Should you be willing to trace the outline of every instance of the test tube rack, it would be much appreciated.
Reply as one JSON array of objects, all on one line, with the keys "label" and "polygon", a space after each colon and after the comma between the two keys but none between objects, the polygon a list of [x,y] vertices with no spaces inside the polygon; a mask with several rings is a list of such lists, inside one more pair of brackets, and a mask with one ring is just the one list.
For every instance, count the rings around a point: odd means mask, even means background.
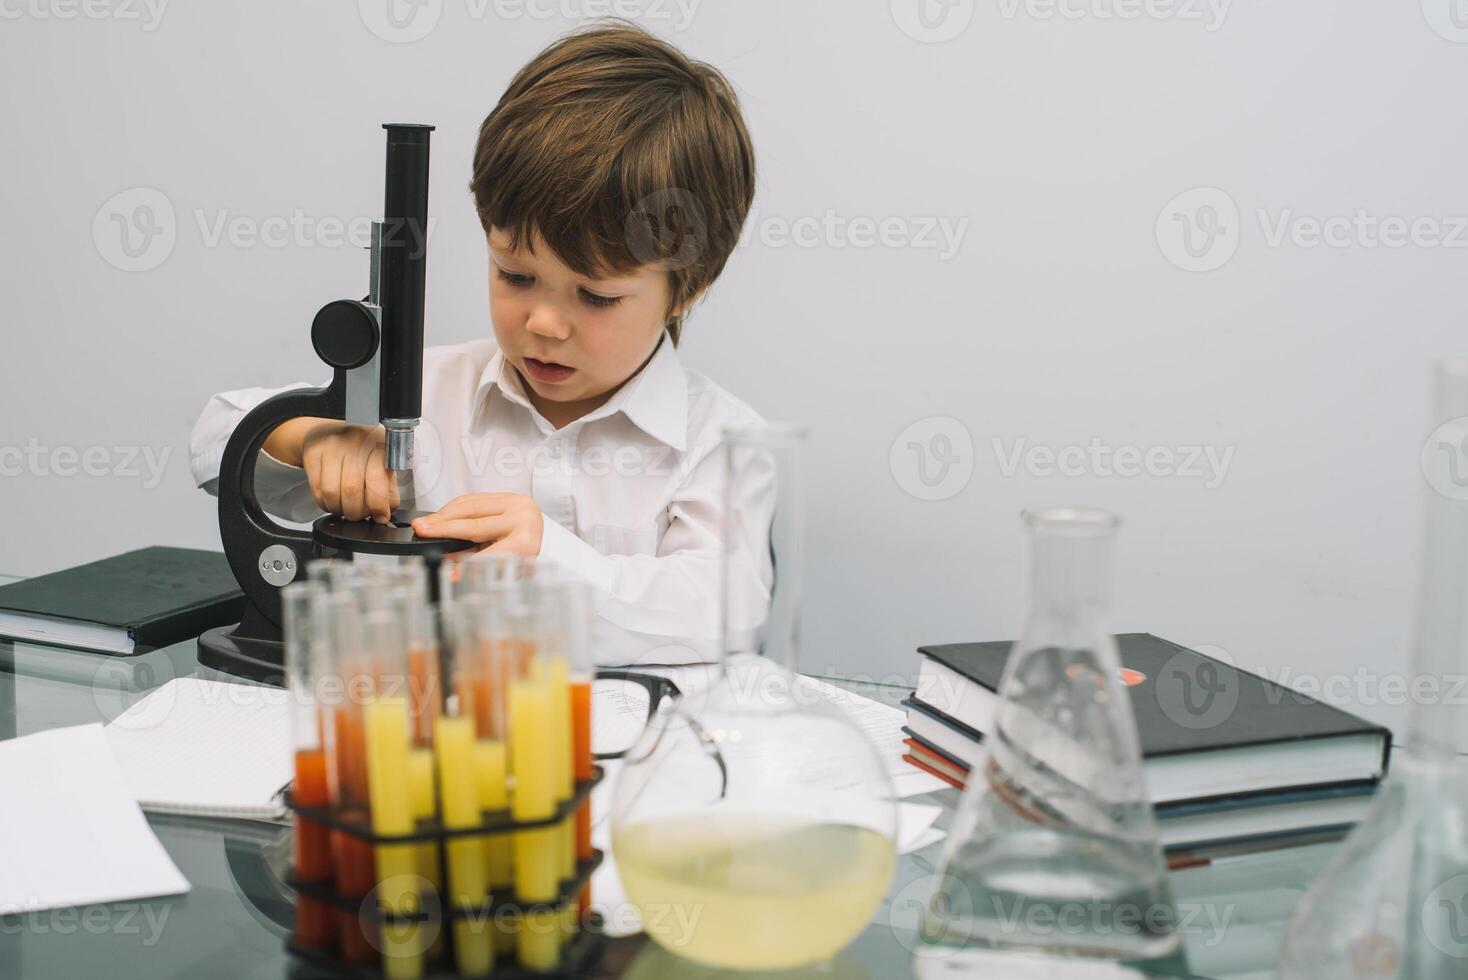
[{"label": "test tube rack", "polygon": [[[446,980],[463,976],[453,969],[454,922],[472,917],[486,923],[507,917],[523,922],[529,914],[551,912],[559,916],[568,915],[605,855],[599,849],[577,862],[574,875],[561,881],[556,902],[521,902],[514,894],[499,890],[481,905],[446,908],[438,895],[421,895],[420,910],[408,914],[383,909],[374,897],[348,896],[323,883],[301,880],[293,871],[286,881],[298,894],[384,925],[417,922],[445,940],[446,951],[441,968],[426,968],[422,980]],[[544,819],[515,821],[508,809],[485,811],[479,826],[446,828],[438,817],[418,819],[414,832],[402,835],[375,834],[368,819],[358,813],[346,814],[336,806],[310,806],[298,804],[287,791],[284,802],[301,819],[375,846],[437,844],[440,880],[448,881],[447,842],[470,837],[488,838],[520,831],[540,829],[576,820],[577,811],[605,775],[602,767],[594,765],[591,778],[575,782],[573,794],[558,805],[554,814]],[[579,923],[574,936],[563,946],[560,964],[552,971],[531,971],[513,961],[496,965],[491,973],[480,975],[498,980],[528,980],[582,973],[598,960],[606,940],[593,913]],[[313,976],[341,977],[345,980],[378,980],[384,975],[381,963],[366,964],[348,963],[329,950],[303,945],[293,933],[287,941],[287,950],[302,963],[311,965]]]}]

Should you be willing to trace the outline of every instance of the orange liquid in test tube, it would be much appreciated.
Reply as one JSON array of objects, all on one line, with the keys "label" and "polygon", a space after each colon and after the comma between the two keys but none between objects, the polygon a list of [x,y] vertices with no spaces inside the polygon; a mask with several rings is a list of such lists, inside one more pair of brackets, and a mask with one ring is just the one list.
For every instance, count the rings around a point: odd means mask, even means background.
[{"label": "orange liquid in test tube", "polygon": [[[591,686],[588,680],[575,679],[570,686],[572,713],[573,774],[578,783],[592,778],[594,763],[591,742]],[[575,825],[576,856],[579,862],[592,857],[590,797],[588,797],[577,810]],[[590,909],[591,891],[589,883],[578,896],[578,910],[582,920]]]},{"label": "orange liquid in test tube", "polygon": [[[368,816],[365,735],[359,706],[345,705],[334,712],[338,804],[346,808],[343,817],[365,820]],[[371,844],[338,831],[333,833],[338,889],[345,896],[364,899],[376,885],[375,858]],[[350,963],[375,963],[378,958],[374,922],[360,918],[354,910],[338,910],[342,956]]]},{"label": "orange liquid in test tube", "polygon": [[[328,828],[296,816],[294,835],[295,872],[302,880],[329,885],[334,875],[330,834]],[[325,806],[329,804],[326,752],[318,748],[298,750],[295,755],[295,777],[292,791],[295,802],[307,806]],[[298,941],[310,947],[325,948],[334,944],[336,927],[331,907],[316,899],[300,895],[296,905],[295,933]]]}]

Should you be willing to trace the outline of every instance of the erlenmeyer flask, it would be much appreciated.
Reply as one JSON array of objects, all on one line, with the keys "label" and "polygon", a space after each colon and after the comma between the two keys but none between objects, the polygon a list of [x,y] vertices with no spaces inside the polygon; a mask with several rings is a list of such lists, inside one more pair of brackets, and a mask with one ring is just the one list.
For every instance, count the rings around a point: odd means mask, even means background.
[{"label": "erlenmeyer flask", "polygon": [[668,951],[707,965],[738,969],[781,969],[831,959],[866,926],[879,905],[895,868],[896,800],[883,762],[859,728],[828,703],[817,685],[796,675],[800,636],[803,512],[800,460],[804,432],[780,425],[730,430],[725,435],[726,490],[722,595],[723,670],[711,689],[664,701],[624,761],[612,798],[612,841],[621,881],[649,936]]},{"label": "erlenmeyer flask", "polygon": [[1468,668],[1468,477],[1459,468],[1468,452],[1468,358],[1442,361],[1436,367],[1431,434],[1423,450],[1423,466],[1427,481],[1413,649],[1412,706],[1406,744],[1394,754],[1391,773],[1368,814],[1306,894],[1287,929],[1281,955],[1280,978],[1290,980],[1328,976],[1351,980],[1432,980],[1468,976],[1468,763],[1459,753],[1468,750],[1468,714],[1457,692]]},{"label": "erlenmeyer flask", "polygon": [[1119,519],[1104,511],[1059,509],[1025,513],[1032,554],[1032,592],[1025,625],[1007,660],[986,757],[968,783],[951,831],[940,884],[929,904],[917,956],[953,967],[967,949],[987,962],[996,948],[1108,960],[1141,960],[1170,956],[1180,945],[1157,834],[1147,795],[1135,719],[1122,681],[1116,645],[1101,621],[1109,600],[1113,546]]}]

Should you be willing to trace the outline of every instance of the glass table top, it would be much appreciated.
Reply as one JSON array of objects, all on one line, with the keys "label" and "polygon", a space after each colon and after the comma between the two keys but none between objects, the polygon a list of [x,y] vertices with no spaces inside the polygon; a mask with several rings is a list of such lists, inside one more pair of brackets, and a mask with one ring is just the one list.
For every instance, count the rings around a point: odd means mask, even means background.
[{"label": "glass table top", "polygon": [[[171,978],[273,978],[314,975],[287,955],[284,945],[292,915],[292,893],[282,883],[291,852],[290,827],[283,823],[212,820],[149,815],[150,824],[193,888],[188,895],[171,898],[0,917],[0,978],[106,977],[110,980],[167,980]],[[1336,845],[1318,845],[1214,862],[1170,874],[1186,944],[1186,975],[1221,980],[1258,980],[1272,976],[1282,929],[1302,894],[1330,858]],[[116,658],[0,640],[0,739],[62,726],[111,720],[159,684],[199,672],[193,640],[133,658]],[[896,980],[913,976],[911,962],[919,914],[940,872],[942,841],[901,857],[893,884],[867,929],[834,962],[778,976]],[[593,977],[701,977],[738,976],[695,967],[639,937],[612,940]],[[911,690],[904,687],[828,678],[824,679],[895,707]],[[958,802],[958,791],[947,789],[908,800],[942,806],[938,826],[946,827]]]}]

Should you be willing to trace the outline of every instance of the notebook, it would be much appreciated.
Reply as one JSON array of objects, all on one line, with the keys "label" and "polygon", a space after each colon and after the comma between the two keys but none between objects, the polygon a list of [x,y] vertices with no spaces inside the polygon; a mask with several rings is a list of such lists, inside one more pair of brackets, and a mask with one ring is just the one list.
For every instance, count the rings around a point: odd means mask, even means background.
[{"label": "notebook", "polygon": [[78,648],[129,657],[195,637],[209,629],[239,621],[245,601],[224,554],[212,551],[155,546],[0,586],[0,636],[28,642]]},{"label": "notebook", "polygon": [[[1151,799],[1160,803],[1316,785],[1378,781],[1386,772],[1391,742],[1389,730],[1152,634],[1123,634],[1115,637],[1145,759],[1145,775]],[[906,722],[914,732],[965,762],[973,757],[983,734],[992,729],[998,689],[1011,642],[922,646],[923,663]],[[1050,764],[1064,769],[1063,751]]]},{"label": "notebook", "polygon": [[106,726],[105,733],[135,801],[146,811],[193,816],[264,820],[281,819],[286,813],[281,792],[292,779],[287,690],[186,677],[175,679],[156,689]]}]

